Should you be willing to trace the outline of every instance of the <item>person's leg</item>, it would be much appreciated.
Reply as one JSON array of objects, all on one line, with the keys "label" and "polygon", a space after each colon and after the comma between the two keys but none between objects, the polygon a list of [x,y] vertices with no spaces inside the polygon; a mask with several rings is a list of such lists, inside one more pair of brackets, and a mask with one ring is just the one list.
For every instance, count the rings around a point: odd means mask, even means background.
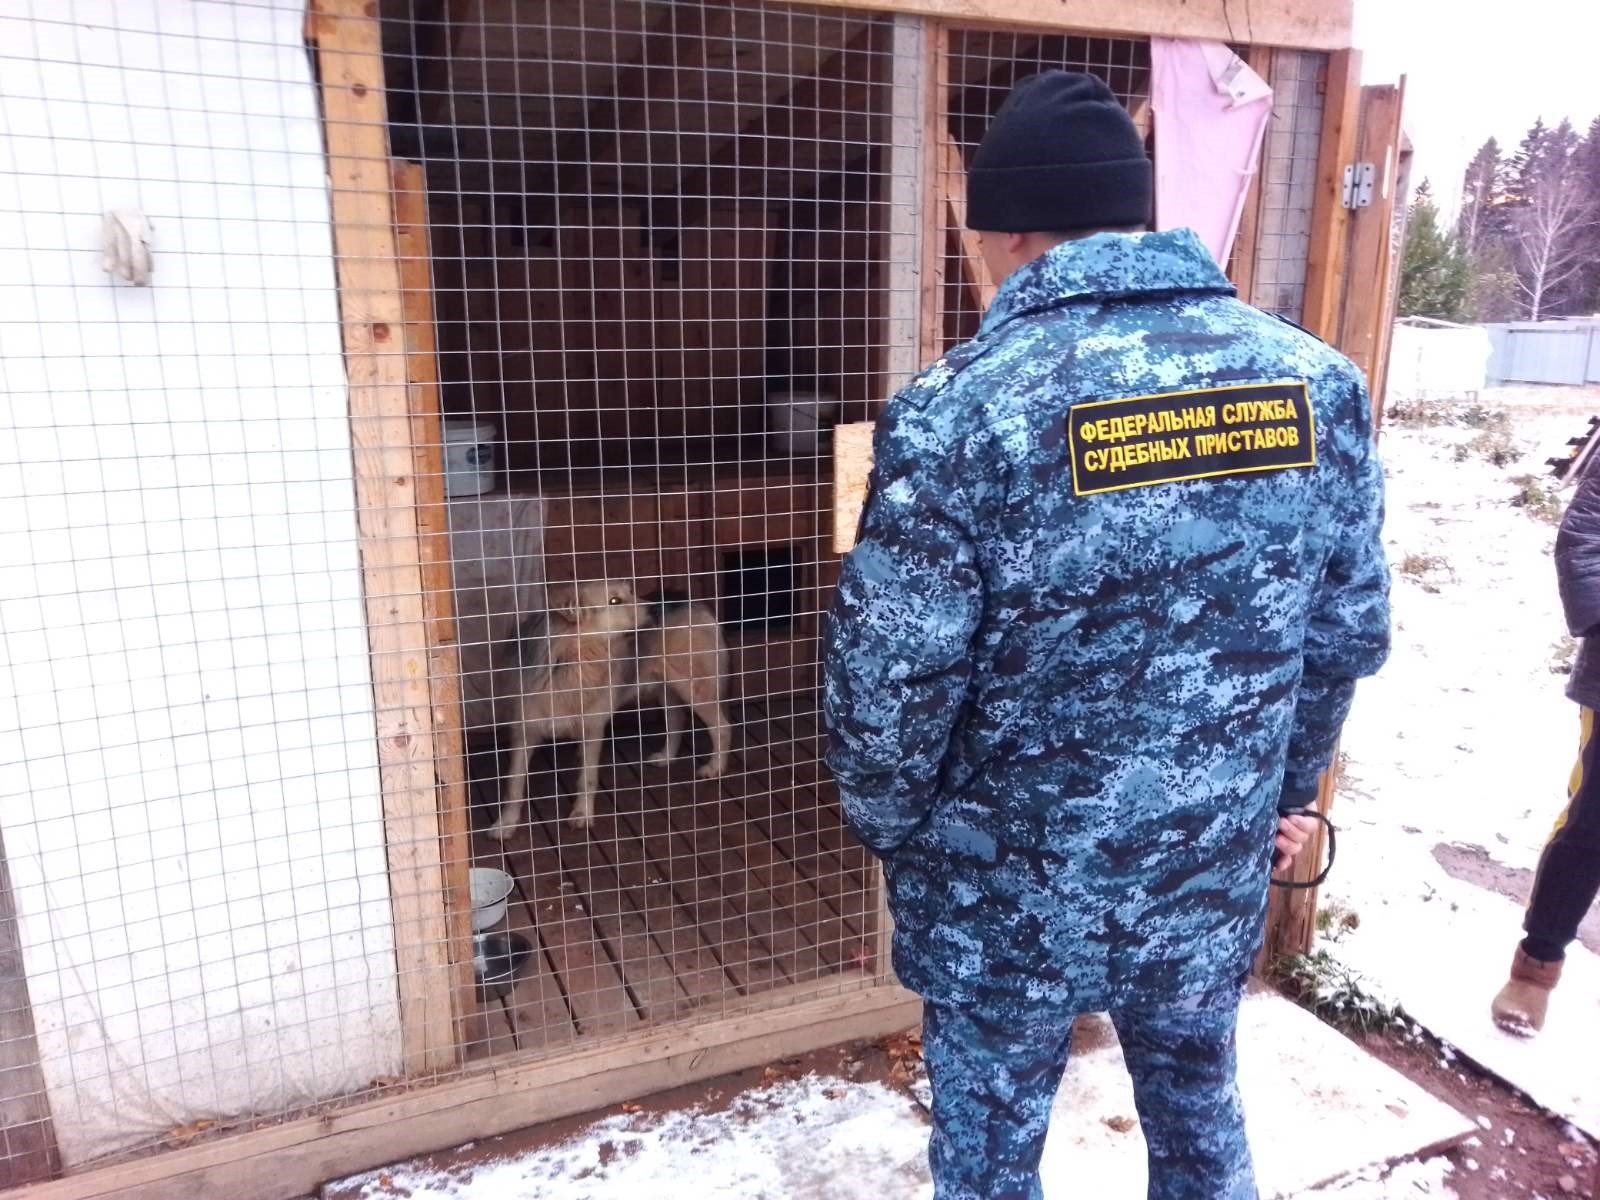
[{"label": "person's leg", "polygon": [[1595,712],[1584,707],[1580,717],[1580,752],[1569,783],[1567,808],[1558,820],[1541,857],[1524,925],[1527,936],[1523,947],[1529,954],[1544,961],[1560,961],[1600,890],[1600,742],[1594,738]]},{"label": "person's leg", "polygon": [[1600,892],[1600,740],[1595,737],[1596,713],[1585,707],[1580,712],[1580,748],[1569,782],[1567,806],[1557,821],[1538,866],[1524,924],[1525,937],[1514,956],[1510,979],[1493,1001],[1492,1011],[1497,1023],[1520,1034],[1537,1032],[1544,1023],[1550,992],[1559,979],[1566,948],[1577,935],[1580,923]]},{"label": "person's leg", "polygon": [[1257,1194],[1236,1079],[1236,1027],[1242,988],[1235,986],[1166,1004],[1122,1009],[1111,1014],[1134,1086],[1135,1102],[1149,1151],[1149,1200],[1255,1200]]},{"label": "person's leg", "polygon": [[1066,1063],[1072,1026],[1072,1016],[1000,1026],[956,1010],[928,1004],[924,1008],[923,1053],[932,1088],[932,1129],[929,1158],[937,1200],[1040,1200],[1042,1195],[1038,1174],[1051,1108]]}]

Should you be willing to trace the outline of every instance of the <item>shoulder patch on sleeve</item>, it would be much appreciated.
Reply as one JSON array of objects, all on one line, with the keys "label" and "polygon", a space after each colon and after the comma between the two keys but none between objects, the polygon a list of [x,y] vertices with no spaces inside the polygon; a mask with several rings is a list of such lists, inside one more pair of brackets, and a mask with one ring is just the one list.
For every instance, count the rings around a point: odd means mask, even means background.
[{"label": "shoulder patch on sleeve", "polygon": [[1322,337],[1299,323],[1281,315],[1275,312],[1267,312],[1270,316],[1287,325],[1326,345],[1329,344]]},{"label": "shoulder patch on sleeve", "polygon": [[1083,496],[1176,482],[1314,467],[1316,463],[1315,420],[1305,381],[1242,384],[1079,403],[1069,409],[1066,417],[1073,493]]},{"label": "shoulder patch on sleeve", "polygon": [[964,368],[988,352],[994,344],[993,339],[974,339],[953,348],[923,370],[901,389],[895,399],[913,409],[921,409],[938,397]]}]

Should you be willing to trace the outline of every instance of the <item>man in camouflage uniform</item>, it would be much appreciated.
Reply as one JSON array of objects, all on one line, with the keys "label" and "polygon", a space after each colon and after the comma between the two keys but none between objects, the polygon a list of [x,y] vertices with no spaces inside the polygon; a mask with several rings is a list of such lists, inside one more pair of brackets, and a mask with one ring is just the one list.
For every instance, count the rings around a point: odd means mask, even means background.
[{"label": "man in camouflage uniform", "polygon": [[1039,1197],[1038,1161],[1075,1014],[1108,1009],[1122,1042],[1150,1155],[1150,1197],[1228,1200],[1256,1195],[1234,1076],[1234,1036],[1242,984],[1261,941],[1269,872],[1305,842],[1304,820],[1279,813],[1311,802],[1360,678],[1378,669],[1388,650],[1387,570],[1380,542],[1381,480],[1361,374],[1314,336],[1243,304],[1193,232],[1083,232],[1143,228],[1151,208],[1150,166],[1132,122],[1098,79],[1054,71],[1019,83],[986,136],[969,173],[969,220],[1001,285],[975,339],[948,353],[891,400],[878,424],[869,500],[833,606],[826,666],[831,765],[852,827],[883,860],[894,918],[896,973],[925,999],[924,1050],[934,1092],[931,1162],[938,1200]]}]

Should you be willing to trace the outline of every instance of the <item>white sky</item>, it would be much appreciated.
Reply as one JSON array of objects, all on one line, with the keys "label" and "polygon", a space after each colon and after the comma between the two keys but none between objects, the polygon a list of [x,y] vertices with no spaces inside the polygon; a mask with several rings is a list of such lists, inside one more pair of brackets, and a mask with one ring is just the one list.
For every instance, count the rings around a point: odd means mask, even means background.
[{"label": "white sky", "polygon": [[1454,208],[1463,169],[1478,146],[1490,135],[1499,138],[1503,149],[1513,149],[1537,116],[1554,126],[1565,115],[1582,131],[1600,109],[1600,0],[1356,0],[1356,45],[1362,49],[1364,83],[1394,82],[1402,73],[1408,77],[1404,122],[1415,146],[1412,186],[1427,176],[1445,207]]}]

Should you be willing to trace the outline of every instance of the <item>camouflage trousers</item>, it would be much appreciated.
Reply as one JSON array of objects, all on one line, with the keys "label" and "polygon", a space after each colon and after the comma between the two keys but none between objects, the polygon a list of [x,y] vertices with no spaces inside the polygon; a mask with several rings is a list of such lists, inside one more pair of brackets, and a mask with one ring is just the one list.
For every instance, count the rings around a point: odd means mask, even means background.
[{"label": "camouflage trousers", "polygon": [[[923,1051],[933,1091],[930,1162],[937,1200],[1041,1200],[1038,1170],[1052,1106],[1067,1061],[1073,1020],[1070,1014],[996,1024],[970,1014],[929,1004],[924,1009]],[[1133,1083],[1136,1106],[1149,1149],[1149,1200],[1255,1200],[1257,1195],[1235,1075],[1235,1038],[1241,988],[1233,987],[1163,1005],[1125,1009],[1111,1013]],[[1092,1185],[1051,1200],[1093,1195]]]}]

